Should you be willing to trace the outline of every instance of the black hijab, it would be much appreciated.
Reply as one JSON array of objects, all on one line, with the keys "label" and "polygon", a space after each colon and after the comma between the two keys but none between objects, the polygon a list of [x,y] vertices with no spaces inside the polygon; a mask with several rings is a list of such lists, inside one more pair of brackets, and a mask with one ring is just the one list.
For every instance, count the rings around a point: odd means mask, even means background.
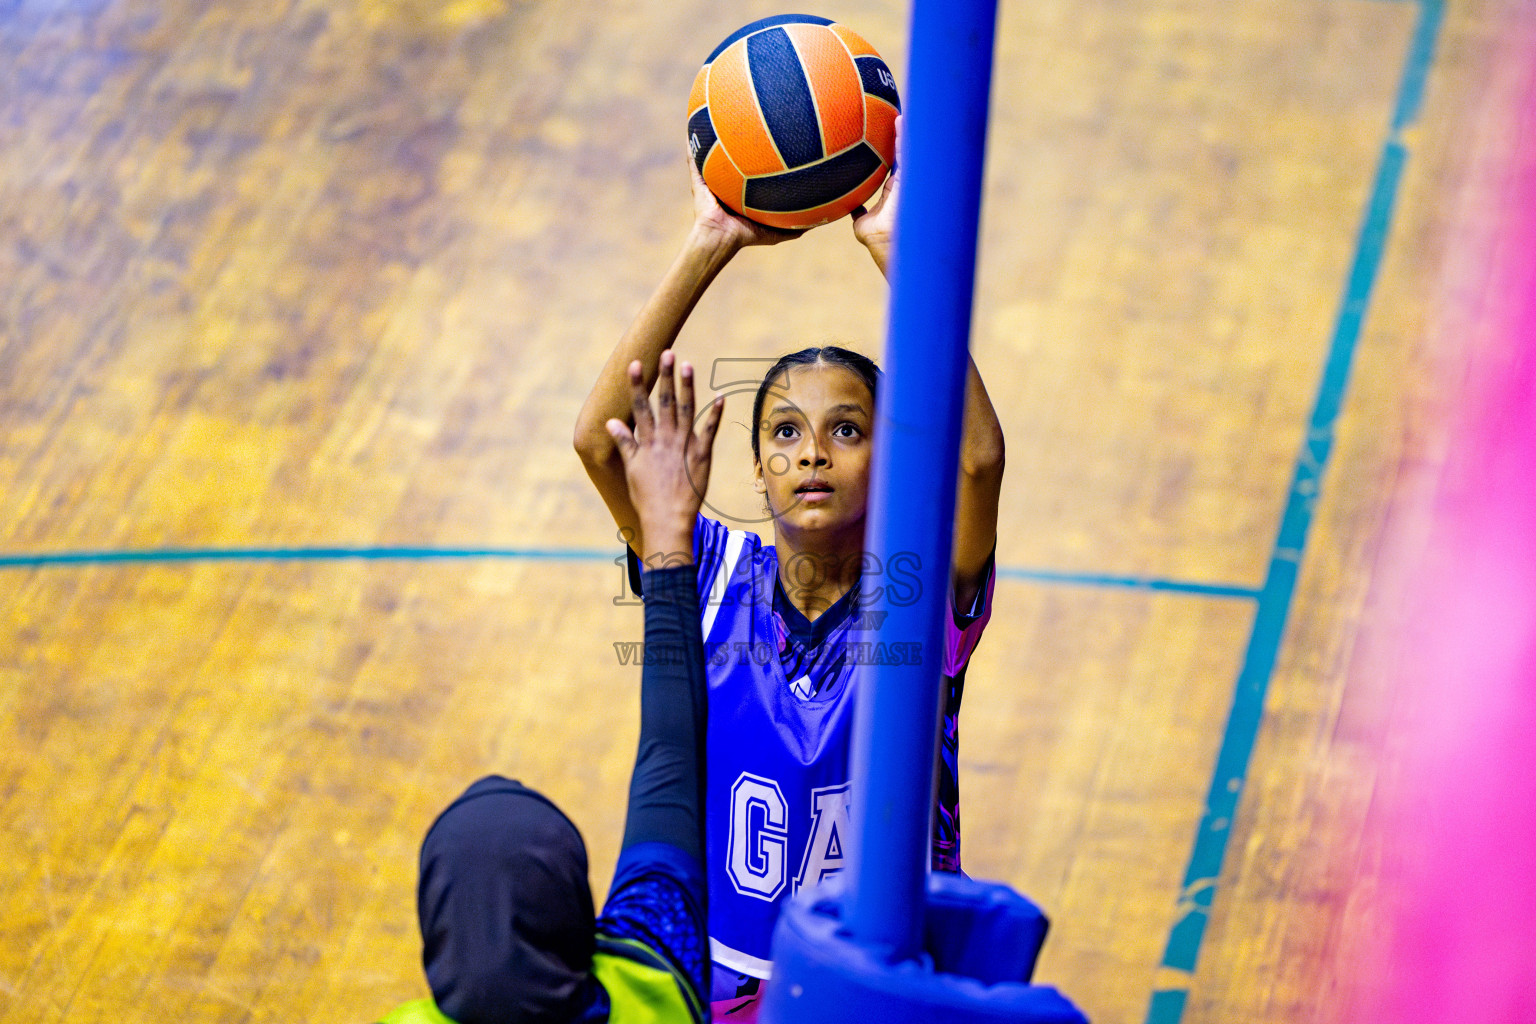
[{"label": "black hijab", "polygon": [[492,775],[476,782],[437,819],[422,842],[418,906],[427,977],[438,1009],[460,1024],[555,1024],[577,1020],[599,989],[590,973],[595,927],[586,851],[577,827],[547,798],[515,781]]}]

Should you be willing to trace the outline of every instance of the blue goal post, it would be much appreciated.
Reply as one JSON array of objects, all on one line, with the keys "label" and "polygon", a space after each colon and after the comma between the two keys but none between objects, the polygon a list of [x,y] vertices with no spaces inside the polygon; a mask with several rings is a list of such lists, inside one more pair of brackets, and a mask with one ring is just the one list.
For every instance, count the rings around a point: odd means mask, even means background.
[{"label": "blue goal post", "polygon": [[891,274],[891,310],[877,414],[866,548],[881,571],[894,564],[922,581],[917,600],[903,604],[885,600],[879,640],[918,645],[919,664],[868,665],[859,679],[851,763],[853,831],[845,927],[858,941],[890,948],[897,957],[914,955],[921,944],[921,913],[928,869],[943,663],[958,468],[965,401],[997,0],[914,0],[899,168],[901,193]]},{"label": "blue goal post", "polygon": [[894,565],[921,581],[915,600],[899,600],[878,577],[865,582],[874,609],[884,613],[877,639],[921,654],[858,668],[851,766],[851,834],[843,876],[799,894],[781,913],[773,939],[774,975],[764,991],[764,1024],[837,1024],[874,1019],[884,1024],[1086,1024],[1086,1017],[1054,989],[1029,983],[1048,924],[1038,908],[1006,885],[929,872],[956,496],[969,361],[969,349],[997,0],[915,0],[912,11],[905,111],[898,165],[900,179],[884,381],[878,394],[866,548],[868,573],[884,574]]}]

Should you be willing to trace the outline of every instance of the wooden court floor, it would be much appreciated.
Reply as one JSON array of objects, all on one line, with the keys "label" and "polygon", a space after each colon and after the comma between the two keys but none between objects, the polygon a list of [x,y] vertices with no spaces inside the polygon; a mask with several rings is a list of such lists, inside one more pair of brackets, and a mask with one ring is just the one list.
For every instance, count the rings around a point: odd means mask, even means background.
[{"label": "wooden court floor", "polygon": [[[362,1022],[423,991],[413,904],[416,844],[435,812],[467,782],[494,770],[541,786],[583,826],[600,895],[611,871],[635,735],[637,673],[617,653],[642,627],[622,585],[613,529],[569,446],[576,411],[605,356],[681,241],[688,218],[682,108],[697,64],[729,30],[782,9],[763,3],[320,0],[0,0],[0,1022]],[[1357,898],[1381,854],[1360,841],[1391,718],[1350,671],[1393,511],[1411,507],[1442,457],[1438,419],[1460,355],[1434,316],[1453,227],[1489,216],[1473,186],[1498,133],[1478,128],[1500,40],[1525,0],[1042,0],[1002,4],[974,347],[1009,440],[994,614],[970,674],[961,741],[966,868],[1028,891],[1055,919],[1039,979],[1063,987],[1101,1024],[1306,1021],[1350,967],[1341,938],[1371,925]],[[879,353],[885,287],[842,223],[788,245],[742,254],[701,304],[679,346],[732,397],[710,500],[723,516],[752,520],[741,366],[825,340]],[[854,26],[902,68],[905,5],[829,0],[816,10]]]}]

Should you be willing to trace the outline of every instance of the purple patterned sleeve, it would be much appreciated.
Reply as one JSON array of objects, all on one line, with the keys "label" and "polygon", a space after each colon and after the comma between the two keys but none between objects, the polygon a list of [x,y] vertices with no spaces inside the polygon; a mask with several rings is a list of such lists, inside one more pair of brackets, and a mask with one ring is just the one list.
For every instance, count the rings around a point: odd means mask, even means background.
[{"label": "purple patterned sleeve", "polygon": [[946,618],[946,643],[944,667],[945,699],[937,778],[935,828],[932,845],[932,866],[935,871],[957,872],[961,871],[961,843],[958,774],[958,720],[966,668],[991,615],[995,573],[994,561],[988,560],[984,582],[971,606],[963,614],[955,605],[951,594],[951,615]]},{"label": "purple patterned sleeve", "polygon": [[995,569],[990,559],[985,569],[985,579],[970,607],[963,613],[955,606],[953,593],[951,593],[951,614],[946,620],[946,634],[945,657],[943,670],[945,676],[952,677],[960,673],[969,660],[990,618],[992,611],[992,598],[995,581]]}]

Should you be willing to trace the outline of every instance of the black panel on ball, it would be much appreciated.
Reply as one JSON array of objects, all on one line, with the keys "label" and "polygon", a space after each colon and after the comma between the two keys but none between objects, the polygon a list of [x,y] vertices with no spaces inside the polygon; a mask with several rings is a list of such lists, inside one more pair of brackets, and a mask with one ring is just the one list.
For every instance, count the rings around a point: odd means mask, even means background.
[{"label": "black panel on ball", "polygon": [[771,27],[788,24],[832,25],[832,20],[817,16],[796,14],[785,14],[762,19],[748,24],[729,35],[710,53],[703,63],[707,65],[713,62],[720,53],[737,41],[751,34]]},{"label": "black panel on ball", "polygon": [[701,174],[708,155],[717,142],[717,137],[709,112],[708,106],[703,106],[690,117],[688,124],[688,135],[691,154]]},{"label": "black panel on ball", "polygon": [[810,84],[788,33],[781,27],[751,35],[747,41],[748,66],[757,100],[767,129],[787,168],[796,168],[821,159],[825,154],[820,126]]},{"label": "black panel on ball", "polygon": [[866,143],[862,142],[832,158],[810,167],[769,176],[748,178],[745,183],[744,205],[747,209],[771,213],[787,213],[810,209],[835,201],[869,178],[882,164],[881,157]]},{"label": "black panel on ball", "polygon": [[901,109],[899,97],[896,89],[894,77],[882,59],[876,56],[859,56],[856,61],[865,92],[884,100],[897,110]]}]

